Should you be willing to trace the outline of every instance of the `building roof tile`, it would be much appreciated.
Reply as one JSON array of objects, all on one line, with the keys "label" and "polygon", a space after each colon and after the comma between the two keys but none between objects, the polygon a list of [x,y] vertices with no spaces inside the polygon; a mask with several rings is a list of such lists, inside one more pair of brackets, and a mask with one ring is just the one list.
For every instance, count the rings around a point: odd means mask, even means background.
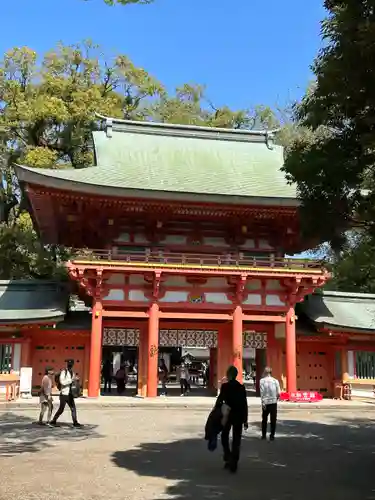
[{"label": "building roof tile", "polygon": [[283,164],[283,148],[272,144],[270,137],[266,132],[257,132],[136,122],[107,119],[106,130],[93,132],[97,166],[84,169],[34,169],[18,166],[17,171],[20,180],[61,188],[63,183],[70,183],[70,190],[94,191],[115,196],[123,196],[121,189],[138,193],[172,193],[211,196],[216,195],[232,197],[283,199],[291,201],[296,200],[296,188],[287,183],[284,173],[280,170]]},{"label": "building roof tile", "polygon": [[0,281],[0,324],[10,324],[48,322],[58,322],[63,320],[67,310],[68,300],[68,292],[66,286],[55,282],[31,280],[12,280],[10,281]]},{"label": "building roof tile", "polygon": [[330,326],[334,328],[338,328],[370,331],[375,329],[375,295],[369,294],[350,293],[342,292],[324,291],[324,292],[311,295],[306,298],[302,306],[303,312],[316,324]]}]

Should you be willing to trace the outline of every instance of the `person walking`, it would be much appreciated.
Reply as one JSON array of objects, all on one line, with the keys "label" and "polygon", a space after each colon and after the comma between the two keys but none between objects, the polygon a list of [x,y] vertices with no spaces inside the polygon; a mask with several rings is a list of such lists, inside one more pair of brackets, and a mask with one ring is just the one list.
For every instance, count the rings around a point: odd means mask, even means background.
[{"label": "person walking", "polygon": [[264,375],[260,382],[260,392],[262,408],[262,440],[266,439],[268,420],[268,416],[270,416],[270,441],[274,441],[276,428],[277,416],[277,404],[281,393],[279,381],[272,377],[272,370],[270,367],[266,367],[264,371]]},{"label": "person walking", "polygon": [[[214,408],[220,407],[224,409],[223,405],[226,405],[225,409],[230,411],[224,416],[223,429],[221,435],[222,446],[223,448],[225,468],[230,470],[233,474],[237,471],[240,454],[240,449],[243,430],[248,428],[248,406],[245,386],[237,381],[238,371],[235,366],[230,366],[227,371],[227,382],[223,383]],[[230,448],[229,440],[229,436],[232,429],[232,445]]]},{"label": "person walking", "polygon": [[60,373],[58,381],[58,388],[60,391],[60,404],[58,409],[52,420],[50,421],[50,425],[56,425],[59,417],[61,416],[67,404],[71,410],[71,414],[74,427],[81,427],[81,425],[77,419],[77,412],[74,398],[78,396],[79,391],[78,376],[73,372],[74,362],[72,359],[67,361],[66,369],[62,370]]},{"label": "person walking", "polygon": [[181,392],[180,396],[184,396],[188,393],[190,385],[189,384],[189,371],[187,367],[184,362],[180,364],[179,372],[179,376]]},{"label": "person walking", "polygon": [[53,372],[51,368],[46,368],[45,373],[43,377],[41,382],[40,397],[40,413],[38,423],[40,425],[44,425],[44,416],[46,411],[48,411],[47,416],[47,424],[50,422],[52,414],[53,409],[52,386],[52,380]]},{"label": "person walking", "polygon": [[107,393],[105,392],[111,393],[111,386],[113,375],[113,366],[111,360],[107,358],[104,363],[103,365],[102,372],[102,376],[104,380],[104,391],[102,392]]},{"label": "person walking", "polygon": [[166,385],[168,381],[169,372],[164,359],[162,359],[160,364],[159,371],[159,376],[162,387],[161,397],[162,396],[166,396],[167,394],[167,387]]}]

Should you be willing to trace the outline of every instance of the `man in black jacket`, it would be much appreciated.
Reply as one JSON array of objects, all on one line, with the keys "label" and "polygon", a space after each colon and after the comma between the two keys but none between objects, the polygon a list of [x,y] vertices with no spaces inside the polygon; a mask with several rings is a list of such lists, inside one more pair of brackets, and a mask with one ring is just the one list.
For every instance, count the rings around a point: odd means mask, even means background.
[{"label": "man in black jacket", "polygon": [[[237,381],[238,371],[235,366],[230,366],[227,371],[227,382],[221,386],[221,390],[216,403],[216,407],[221,407],[224,403],[230,408],[229,415],[222,431],[221,437],[224,455],[225,468],[232,472],[236,472],[240,455],[240,450],[243,428],[248,429],[248,407],[245,386]],[[229,439],[229,435],[232,428],[232,447],[230,450]]]}]

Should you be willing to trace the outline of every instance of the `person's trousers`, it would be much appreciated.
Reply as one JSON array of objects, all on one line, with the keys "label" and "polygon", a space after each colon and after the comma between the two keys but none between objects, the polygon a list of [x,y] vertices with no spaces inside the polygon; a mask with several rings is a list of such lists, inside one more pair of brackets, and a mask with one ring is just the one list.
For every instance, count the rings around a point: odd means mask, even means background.
[{"label": "person's trousers", "polygon": [[[224,461],[231,464],[235,465],[238,463],[240,456],[240,451],[241,443],[243,428],[243,422],[239,421],[234,421],[228,420],[222,431],[221,436],[221,440],[223,449],[224,457]],[[230,440],[230,432],[232,429],[232,445],[230,448],[229,438]]]},{"label": "person's trousers", "polygon": [[51,419],[52,414],[53,410],[53,405],[52,398],[47,398],[49,399],[41,403],[41,406],[39,418],[39,422],[42,423],[44,418],[45,413],[48,409],[47,419],[47,421],[48,423]]},{"label": "person's trousers", "polygon": [[185,394],[189,389],[189,385],[187,380],[183,378],[181,378],[180,381],[181,394]]},{"label": "person's trousers", "polygon": [[262,412],[262,437],[266,437],[267,430],[268,416],[270,416],[270,421],[271,427],[270,436],[273,437],[275,436],[277,417],[277,403],[273,403],[275,404],[269,404],[264,406]]},{"label": "person's trousers", "polygon": [[53,418],[52,422],[56,422],[57,420],[65,410],[66,405],[68,405],[71,411],[72,420],[75,425],[78,421],[77,420],[77,413],[76,408],[75,401],[72,395],[71,394],[67,395],[62,395],[61,393],[60,398],[60,404],[58,409],[56,413]]},{"label": "person's trousers", "polygon": [[104,378],[104,392],[105,392],[109,391],[107,392],[111,393],[111,385],[112,379],[110,378]]}]

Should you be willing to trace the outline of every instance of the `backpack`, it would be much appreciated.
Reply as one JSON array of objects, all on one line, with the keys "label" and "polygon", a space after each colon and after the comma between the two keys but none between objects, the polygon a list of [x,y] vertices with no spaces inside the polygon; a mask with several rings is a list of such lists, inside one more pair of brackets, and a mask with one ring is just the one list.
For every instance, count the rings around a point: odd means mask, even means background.
[{"label": "backpack", "polygon": [[59,371],[59,372],[55,374],[54,381],[55,379],[55,384],[58,390],[61,391],[62,385],[61,387],[60,379],[61,371]]}]

